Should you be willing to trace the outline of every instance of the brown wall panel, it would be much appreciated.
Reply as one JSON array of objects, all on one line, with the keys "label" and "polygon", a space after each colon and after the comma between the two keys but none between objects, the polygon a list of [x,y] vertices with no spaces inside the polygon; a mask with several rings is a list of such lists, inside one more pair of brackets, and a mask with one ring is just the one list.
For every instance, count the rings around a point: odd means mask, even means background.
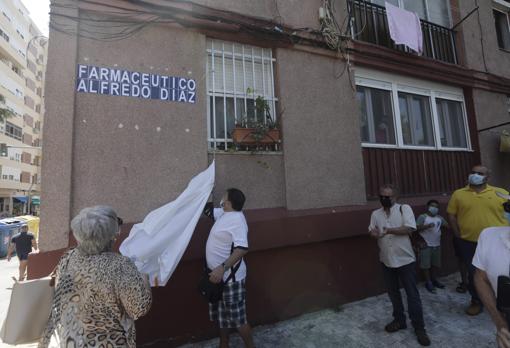
[{"label": "brown wall panel", "polygon": [[451,192],[460,187],[465,185],[465,179],[471,168],[476,162],[476,153],[463,151],[404,150],[366,148],[362,149],[365,169],[365,180],[368,199],[377,197],[379,187],[385,183],[391,183],[398,186],[402,195],[407,196],[446,193]]}]

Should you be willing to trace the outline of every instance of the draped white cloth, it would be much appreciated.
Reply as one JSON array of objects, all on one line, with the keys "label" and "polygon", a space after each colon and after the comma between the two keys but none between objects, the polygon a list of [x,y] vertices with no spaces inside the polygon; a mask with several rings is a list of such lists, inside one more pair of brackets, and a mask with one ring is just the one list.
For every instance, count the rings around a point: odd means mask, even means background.
[{"label": "draped white cloth", "polygon": [[423,52],[423,36],[420,19],[416,13],[405,10],[386,2],[385,4],[390,35],[395,44],[403,44],[421,55]]},{"label": "draped white cloth", "polygon": [[120,247],[120,252],[134,261],[139,271],[149,275],[151,286],[164,286],[170,278],[186,249],[206,203],[213,189],[215,178],[215,161],[208,168],[196,176],[190,181],[187,187],[177,199],[149,213],[142,222],[133,226],[127,239],[124,240]]}]

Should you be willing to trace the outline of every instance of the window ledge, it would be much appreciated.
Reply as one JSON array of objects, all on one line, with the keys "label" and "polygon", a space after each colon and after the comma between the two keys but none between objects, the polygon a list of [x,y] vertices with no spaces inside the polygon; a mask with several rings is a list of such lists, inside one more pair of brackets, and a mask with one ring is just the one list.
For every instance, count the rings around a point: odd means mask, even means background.
[{"label": "window ledge", "polygon": [[280,151],[220,151],[208,150],[208,154],[211,155],[245,155],[243,156],[250,155],[259,155],[278,156],[282,156],[284,152]]},{"label": "window ledge", "polygon": [[500,48],[499,49],[499,50],[505,53],[510,54],[510,49]]},{"label": "window ledge", "polygon": [[427,147],[411,146],[399,147],[390,145],[386,145],[372,144],[366,143],[368,144],[362,144],[362,148],[374,148],[390,150],[411,150],[424,151],[428,151],[459,152],[476,152],[472,149],[462,148],[437,148]]}]

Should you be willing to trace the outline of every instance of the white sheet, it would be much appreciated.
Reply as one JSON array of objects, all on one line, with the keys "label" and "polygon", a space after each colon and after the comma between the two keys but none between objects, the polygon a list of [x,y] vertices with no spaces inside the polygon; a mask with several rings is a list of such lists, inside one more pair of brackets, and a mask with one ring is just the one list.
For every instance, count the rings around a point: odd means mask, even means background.
[{"label": "white sheet", "polygon": [[385,4],[390,34],[391,37],[396,44],[403,44],[421,55],[423,52],[423,37],[420,20],[418,14],[399,8],[387,2]]},{"label": "white sheet", "polygon": [[188,245],[197,223],[214,186],[215,176],[215,161],[209,167],[191,180],[184,192],[175,200],[149,213],[141,223],[134,225],[128,237],[120,246],[120,252],[134,261],[139,271],[149,275],[151,286],[164,286],[172,275]]}]

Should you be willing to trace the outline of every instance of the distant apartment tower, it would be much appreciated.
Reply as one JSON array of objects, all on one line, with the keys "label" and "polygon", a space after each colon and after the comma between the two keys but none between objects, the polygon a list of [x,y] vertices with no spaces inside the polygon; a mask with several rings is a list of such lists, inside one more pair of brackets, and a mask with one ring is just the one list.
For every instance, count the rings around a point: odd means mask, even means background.
[{"label": "distant apartment tower", "polygon": [[44,109],[44,79],[47,51],[47,40],[29,17],[29,12],[20,0],[1,0],[0,8],[0,93],[5,99],[5,104],[0,107],[10,109],[14,115],[0,123],[0,215],[29,213],[38,211],[41,178],[40,173],[42,137],[42,128]]}]

